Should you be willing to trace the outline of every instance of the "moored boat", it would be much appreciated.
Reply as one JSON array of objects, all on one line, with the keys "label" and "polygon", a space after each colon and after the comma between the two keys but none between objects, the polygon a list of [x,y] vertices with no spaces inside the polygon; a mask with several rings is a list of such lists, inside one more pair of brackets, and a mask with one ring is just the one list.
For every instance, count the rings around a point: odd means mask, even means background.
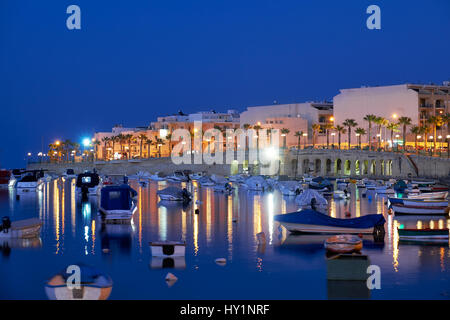
[{"label": "moored boat", "polygon": [[182,201],[186,202],[191,200],[192,196],[187,190],[186,188],[180,189],[182,188],[172,187],[167,187],[167,188],[160,190],[157,191],[157,195],[159,196],[161,200],[172,201]]},{"label": "moored boat", "polygon": [[[45,285],[45,290],[47,297],[51,300],[107,300],[112,290],[113,283],[111,278],[106,274],[92,267],[82,264],[68,266],[63,270],[52,277]],[[78,267],[80,278],[81,276],[80,283],[77,287],[69,278],[75,270],[74,268]]]},{"label": "moored boat", "polygon": [[449,210],[449,206],[437,207],[431,207],[416,205],[418,206],[407,206],[403,204],[399,203],[395,203],[391,205],[391,206],[395,214],[401,214],[424,215],[444,215],[448,214]]},{"label": "moored boat", "polygon": [[436,242],[440,243],[444,242],[448,242],[449,238],[449,229],[404,229],[398,228],[399,241],[429,242]]},{"label": "moored boat", "polygon": [[274,220],[278,222],[291,232],[324,233],[338,234],[342,233],[357,234],[361,233],[363,234],[380,233],[384,234],[384,226],[385,220],[382,214],[369,214],[361,217],[349,219],[344,219],[334,218],[314,210],[306,209],[301,211],[287,214],[275,215]]},{"label": "moored boat", "polygon": [[29,219],[19,220],[11,222],[8,216],[2,217],[2,223],[0,226],[0,238],[34,238],[39,236],[42,224],[39,218],[33,218]]},{"label": "moored boat", "polygon": [[80,173],[77,177],[76,184],[76,190],[77,194],[82,195],[90,195],[88,196],[95,195],[99,195],[102,187],[102,182],[98,174],[96,173],[86,172],[81,174]]},{"label": "moored boat", "polygon": [[448,192],[446,191],[443,191],[439,192],[434,192],[415,194],[408,194],[408,198],[411,199],[446,199],[448,195]]},{"label": "moored boat", "polygon": [[359,236],[351,235],[343,234],[345,235],[337,235],[329,238],[324,242],[324,246],[327,251],[334,253],[346,253],[357,252],[361,251],[363,245],[362,240]]},{"label": "moored boat", "polygon": [[99,211],[103,221],[107,223],[129,223],[131,220],[133,215],[137,208],[135,199],[137,192],[129,186],[125,184],[117,186],[106,186],[101,189],[101,195]]}]

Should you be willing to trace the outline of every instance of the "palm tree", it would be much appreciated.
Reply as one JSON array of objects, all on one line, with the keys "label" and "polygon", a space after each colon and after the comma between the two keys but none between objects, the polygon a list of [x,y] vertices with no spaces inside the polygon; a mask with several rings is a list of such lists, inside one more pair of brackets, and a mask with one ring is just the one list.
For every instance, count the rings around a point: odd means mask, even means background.
[{"label": "palm tree", "polygon": [[330,131],[334,129],[334,127],[333,123],[326,123],[324,126],[324,128],[326,132],[326,141],[327,149],[329,149],[329,135]]},{"label": "palm tree", "polygon": [[282,128],[281,131],[281,133],[283,137],[283,148],[286,149],[286,146],[287,134],[289,134],[290,130],[286,128]]},{"label": "palm tree", "polygon": [[114,136],[110,138],[112,142],[112,157],[114,161],[115,149],[115,144],[119,142],[120,140],[120,139],[118,135],[117,135],[115,136]]},{"label": "palm tree", "polygon": [[424,140],[425,146],[424,144],[425,152],[428,152],[428,148],[427,144],[428,140],[428,134],[432,132],[432,128],[427,125],[423,125],[421,128],[421,132],[420,133],[424,135]]},{"label": "palm tree", "polygon": [[168,144],[169,150],[169,154],[173,153],[172,152],[172,144],[171,140],[172,136],[172,133],[168,133],[165,138]]},{"label": "palm tree", "polygon": [[313,145],[313,148],[315,148],[316,137],[317,131],[318,133],[321,128],[322,127],[318,124],[312,124],[313,137],[312,141]]},{"label": "palm tree", "polygon": [[432,125],[433,135],[433,151],[435,154],[437,150],[436,137],[437,133],[437,129],[438,125],[440,128],[444,123],[442,117],[438,116],[430,116],[427,121],[428,124]]},{"label": "palm tree", "polygon": [[139,154],[140,158],[142,158],[143,150],[143,145],[147,142],[145,141],[149,138],[147,138],[146,134],[141,134],[137,137],[140,142]]},{"label": "palm tree", "polygon": [[338,133],[338,147],[340,151],[341,147],[341,134],[345,134],[346,132],[346,131],[345,127],[341,126],[342,125],[337,125],[335,128],[335,129]]},{"label": "palm tree", "polygon": [[147,139],[145,140],[147,152],[147,158],[150,158],[151,156],[151,147],[153,144],[153,143],[152,139],[147,137]]},{"label": "palm tree", "polygon": [[131,151],[131,144],[134,137],[132,134],[126,134],[124,137],[126,143],[128,148],[126,153],[127,155],[127,159],[130,159],[132,154],[131,153],[132,149]]},{"label": "palm tree", "polygon": [[348,128],[348,149],[350,149],[351,145],[351,129],[352,127],[356,127],[358,125],[356,121],[353,119],[345,119],[343,123],[344,126]]},{"label": "palm tree", "polygon": [[298,138],[297,151],[297,162],[295,170],[295,177],[297,176],[298,168],[299,157],[299,153],[301,142],[301,137],[303,136],[303,132],[301,131],[296,131],[294,135],[295,136]]},{"label": "palm tree", "polygon": [[411,124],[412,121],[411,118],[407,117],[403,116],[405,117],[400,117],[398,120],[399,125],[402,125],[403,127],[403,149],[405,152],[406,148],[406,132],[407,126]]},{"label": "palm tree", "polygon": [[[247,131],[247,130],[251,128],[251,125],[247,123],[246,123],[242,125],[243,129]],[[249,146],[248,135],[246,135],[245,146],[245,150],[248,150]]]},{"label": "palm tree", "polygon": [[111,139],[108,137],[104,137],[103,139],[102,137],[103,147],[103,160],[106,160],[108,157],[108,153],[107,148],[109,143]]},{"label": "palm tree", "polygon": [[259,149],[259,130],[263,128],[259,125],[254,125],[253,128],[256,132],[256,148],[258,152]]},{"label": "palm tree", "polygon": [[355,132],[358,136],[358,144],[360,151],[361,149],[361,137],[367,133],[365,129],[360,127],[355,129]]},{"label": "palm tree", "polygon": [[368,134],[369,146],[369,150],[372,150],[371,140],[371,136],[372,122],[375,122],[377,118],[378,117],[372,114],[368,114],[362,119],[368,122]]},{"label": "palm tree", "polygon": [[163,139],[159,138],[156,137],[155,141],[153,141],[153,145],[155,145],[158,149],[158,155],[160,159],[161,156],[161,148],[165,143]]},{"label": "palm tree", "polygon": [[383,117],[376,117],[375,121],[374,122],[377,126],[377,142],[378,150],[381,146],[381,128],[385,120]]},{"label": "palm tree", "polygon": [[98,140],[96,139],[91,143],[93,143],[94,149],[94,161],[97,161],[98,157],[97,158],[98,146],[102,143]]},{"label": "palm tree", "polygon": [[399,124],[397,123],[391,122],[386,126],[389,131],[390,129],[390,138],[392,146],[391,147],[392,151],[394,149],[393,136],[394,132],[398,132],[398,130]]},{"label": "palm tree", "polygon": [[419,126],[415,125],[411,127],[410,130],[411,133],[414,134],[415,144],[415,148],[417,154],[418,152],[417,137],[419,133],[420,135],[421,129]]}]

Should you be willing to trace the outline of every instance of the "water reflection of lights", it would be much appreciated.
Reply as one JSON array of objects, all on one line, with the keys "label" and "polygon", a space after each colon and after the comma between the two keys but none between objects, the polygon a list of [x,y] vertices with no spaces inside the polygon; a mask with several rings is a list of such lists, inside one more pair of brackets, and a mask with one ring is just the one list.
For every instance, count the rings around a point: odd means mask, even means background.
[{"label": "water reflection of lights", "polygon": [[274,197],[273,193],[270,193],[268,196],[267,200],[268,212],[268,217],[269,237],[269,245],[272,245],[273,239],[274,224],[273,220],[274,214]]},{"label": "water reflection of lights", "polygon": [[230,260],[232,260],[232,252],[233,232],[233,204],[232,197],[230,194],[227,198],[227,209],[228,207],[227,216],[227,228],[228,248],[229,255],[228,258]]},{"label": "water reflection of lights", "polygon": [[209,245],[211,241],[211,200],[211,188],[207,188],[206,193],[206,237],[207,245]]},{"label": "water reflection of lights", "polygon": [[73,236],[75,236],[76,212],[76,195],[75,190],[76,186],[75,185],[75,181],[71,182],[70,196],[71,198],[71,222],[72,232]]},{"label": "water reflection of lights", "polygon": [[393,239],[392,243],[393,247],[393,265],[395,272],[398,272],[399,260],[398,262],[399,255],[398,240],[398,229],[397,231],[398,225],[398,223],[395,219],[394,221]]},{"label": "water reflection of lights", "polygon": [[262,231],[261,220],[261,210],[260,195],[258,194],[254,196],[253,201],[253,215],[254,237],[256,241],[256,234],[260,233]]},{"label": "water reflection of lights", "polygon": [[158,213],[159,239],[160,241],[164,241],[167,240],[167,211],[166,207],[162,206],[159,206],[158,209]]},{"label": "water reflection of lights", "polygon": [[53,193],[53,212],[55,228],[56,251],[56,254],[59,254],[60,248],[60,229],[59,222],[60,224],[59,217],[59,190],[56,179],[54,182]]},{"label": "water reflection of lights", "polygon": [[193,216],[194,221],[193,226],[193,232],[194,250],[194,255],[197,256],[199,250],[198,241],[198,216],[199,215],[195,214]]}]

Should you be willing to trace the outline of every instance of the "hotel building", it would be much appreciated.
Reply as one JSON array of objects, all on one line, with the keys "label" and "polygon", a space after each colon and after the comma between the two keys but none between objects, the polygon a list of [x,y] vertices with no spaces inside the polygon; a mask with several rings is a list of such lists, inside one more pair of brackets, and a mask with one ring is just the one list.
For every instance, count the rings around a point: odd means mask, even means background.
[{"label": "hotel building", "polygon": [[[354,89],[341,89],[339,94],[335,96],[333,100],[335,123],[340,125],[345,119],[352,118],[358,123],[358,127],[365,128],[368,132],[368,123],[363,118],[368,114],[373,114],[377,116],[382,117],[392,122],[397,122],[398,118],[403,117],[407,117],[411,118],[412,125],[423,125],[430,116],[444,114],[449,112],[450,104],[450,84],[447,82],[442,85],[432,85],[406,84],[386,86],[353,88]],[[371,136],[376,139],[376,129],[373,123],[371,132]],[[411,143],[414,141],[414,136],[409,133],[407,135],[407,141]],[[362,137],[362,143],[368,143],[368,135]],[[346,135],[343,135],[344,140],[346,141]],[[398,135],[403,135],[400,131]],[[356,139],[351,141],[356,143]]]}]

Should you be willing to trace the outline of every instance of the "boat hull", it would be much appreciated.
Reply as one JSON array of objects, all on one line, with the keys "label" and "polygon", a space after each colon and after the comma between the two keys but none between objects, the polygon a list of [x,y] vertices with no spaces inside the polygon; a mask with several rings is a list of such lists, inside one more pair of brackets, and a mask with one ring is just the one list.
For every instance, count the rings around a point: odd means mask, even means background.
[{"label": "boat hull", "polygon": [[284,226],[288,231],[296,233],[315,233],[338,234],[344,233],[353,234],[360,234],[358,233],[367,234],[373,234],[373,227],[367,228],[354,228],[338,227],[318,225],[303,224],[295,223],[280,222],[280,224]]},{"label": "boat hull", "polygon": [[448,214],[449,208],[447,207],[428,207],[410,206],[406,206],[398,204],[392,204],[392,209],[394,210],[395,214],[401,214],[422,215],[444,215]]}]

